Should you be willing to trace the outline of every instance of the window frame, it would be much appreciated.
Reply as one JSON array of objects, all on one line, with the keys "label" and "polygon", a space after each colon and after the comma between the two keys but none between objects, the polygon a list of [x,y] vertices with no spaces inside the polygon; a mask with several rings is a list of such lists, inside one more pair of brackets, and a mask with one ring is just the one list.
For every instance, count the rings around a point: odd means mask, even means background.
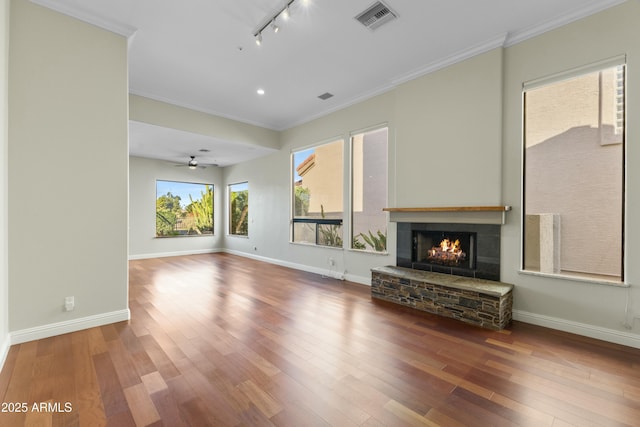
[{"label": "window frame", "polygon": [[381,210],[381,214],[385,219],[385,228],[384,232],[385,238],[385,248],[382,252],[374,249],[369,249],[366,244],[364,249],[354,247],[354,239],[358,236],[354,236],[355,221],[354,216],[355,211],[354,206],[354,195],[355,171],[354,162],[355,158],[354,151],[354,138],[358,136],[376,132],[386,130],[386,139],[385,143],[386,155],[385,197],[385,208],[388,203],[389,197],[389,138],[390,128],[387,122],[350,132],[349,137],[349,165],[350,169],[349,178],[349,224],[348,231],[349,239],[348,249],[360,253],[364,253],[380,255],[389,255],[388,243],[389,225],[388,214]]},{"label": "window frame", "polygon": [[[228,222],[227,235],[230,236],[244,238],[248,238],[249,236],[249,181],[240,181],[236,182],[227,184],[227,210]],[[246,190],[240,190],[247,192],[247,200],[246,204],[247,208],[247,212],[245,218],[247,226],[247,230],[246,234],[238,233],[233,232],[233,213],[231,212],[232,206],[232,194],[237,191],[233,191],[232,187],[237,186],[243,186],[246,185]]]},{"label": "window frame", "polygon": [[[156,179],[155,182],[156,195],[155,193],[156,206],[155,211],[156,217],[155,238],[163,239],[168,238],[195,237],[215,236],[215,185],[211,183],[162,179]],[[159,194],[158,189],[158,184],[161,182],[170,183],[182,185],[187,184],[197,186],[202,186],[205,191],[209,186],[211,189],[211,232],[191,234],[159,235],[157,223],[158,217],[157,200],[161,197],[167,194]],[[200,200],[199,198],[194,201]],[[176,196],[180,196],[177,193]]]},{"label": "window frame", "polygon": [[[523,83],[521,97],[522,109],[521,166],[521,202],[522,210],[520,220],[520,236],[521,240],[520,267],[519,273],[528,275],[552,278],[570,281],[621,287],[628,287],[627,279],[627,222],[628,196],[627,133],[628,89],[627,82],[628,77],[626,55],[621,55],[575,68]],[[525,269],[526,221],[526,177],[527,171],[526,166],[526,118],[526,93],[532,90],[587,75],[592,73],[605,71],[618,66],[623,66],[623,75],[622,80],[623,86],[622,121],[623,125],[621,135],[621,197],[622,205],[620,209],[621,230],[620,243],[620,277],[610,280],[604,278],[592,277],[585,275],[574,275],[561,272],[553,273]],[[613,91],[617,93],[619,89],[616,84]],[[617,123],[614,119],[614,127],[617,131]],[[617,116],[617,110],[613,117]]]},{"label": "window frame", "polygon": [[[344,235],[347,230],[345,230],[345,202],[344,198],[345,182],[345,176],[344,172],[345,164],[345,140],[343,136],[335,136],[337,137],[326,139],[314,144],[301,147],[292,148],[290,152],[290,160],[289,164],[290,170],[290,229],[290,234],[289,243],[317,247],[333,249],[344,249],[345,245]],[[295,179],[296,175],[295,154],[310,150],[315,150],[319,147],[337,143],[341,143],[341,160],[340,169],[342,172],[341,189],[342,193],[341,204],[341,218],[318,218],[296,217],[296,197],[295,193],[296,183]],[[340,239],[343,241],[340,246],[332,245],[319,244],[322,225],[332,227],[339,226],[341,233]],[[315,242],[295,241],[295,224],[313,224],[315,227],[314,231],[315,237]]]}]

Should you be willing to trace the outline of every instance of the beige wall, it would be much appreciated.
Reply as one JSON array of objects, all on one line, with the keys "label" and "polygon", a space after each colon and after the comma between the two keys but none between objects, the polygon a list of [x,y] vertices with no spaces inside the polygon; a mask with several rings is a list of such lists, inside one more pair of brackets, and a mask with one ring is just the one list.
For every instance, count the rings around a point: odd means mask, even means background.
[{"label": "beige wall", "polygon": [[0,0],[0,7],[0,367],[2,366],[9,345],[8,290],[9,286],[8,277],[8,178],[7,174],[8,164],[8,81],[9,29],[9,0]]},{"label": "beige wall", "polygon": [[406,83],[396,89],[397,163],[396,203],[392,206],[406,207],[499,205],[503,203],[500,189],[501,175],[502,74],[502,48],[488,52]]},{"label": "beige wall", "polygon": [[[128,127],[127,39],[33,4],[26,0],[11,0],[9,108],[9,282],[10,328],[12,332],[112,313],[127,314],[127,257]],[[65,296],[75,296],[76,308],[70,312],[63,311]]]}]

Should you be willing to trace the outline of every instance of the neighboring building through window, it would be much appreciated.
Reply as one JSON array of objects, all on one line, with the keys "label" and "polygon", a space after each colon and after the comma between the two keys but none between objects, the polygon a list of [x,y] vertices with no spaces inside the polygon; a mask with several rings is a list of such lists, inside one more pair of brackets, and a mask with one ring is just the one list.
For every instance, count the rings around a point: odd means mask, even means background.
[{"label": "neighboring building through window", "polygon": [[388,129],[387,127],[357,134],[351,137],[352,162],[352,218],[351,229],[352,235],[351,248],[379,252],[386,252],[387,224],[387,218],[383,210],[387,205],[388,157]]},{"label": "neighboring building through window", "polygon": [[580,75],[524,86],[524,187],[523,270],[606,281],[623,281],[624,267],[623,259],[625,186],[624,111],[624,65],[607,64]]},{"label": "neighboring building through window", "polygon": [[248,236],[249,192],[248,182],[244,182],[242,183],[231,184],[228,186],[229,192],[229,234],[231,235]]},{"label": "neighboring building through window", "polygon": [[293,217],[292,240],[294,242],[336,247],[343,247],[343,187],[344,183],[343,174],[343,140],[337,140],[308,149],[292,152],[293,180]]},{"label": "neighboring building through window", "polygon": [[214,205],[213,200],[214,186],[209,184],[156,180],[156,237],[169,237],[195,235],[213,235],[213,211]]}]

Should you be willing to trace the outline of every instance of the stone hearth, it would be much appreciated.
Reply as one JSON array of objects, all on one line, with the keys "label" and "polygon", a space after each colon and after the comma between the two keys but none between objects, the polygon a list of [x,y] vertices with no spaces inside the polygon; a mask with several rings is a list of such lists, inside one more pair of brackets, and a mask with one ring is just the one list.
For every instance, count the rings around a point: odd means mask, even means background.
[{"label": "stone hearth", "polygon": [[372,283],[371,294],[373,298],[398,304],[431,313],[455,319],[478,326],[494,330],[501,330],[510,324],[512,319],[512,295],[513,285],[494,281],[443,274],[392,266],[372,268]]}]

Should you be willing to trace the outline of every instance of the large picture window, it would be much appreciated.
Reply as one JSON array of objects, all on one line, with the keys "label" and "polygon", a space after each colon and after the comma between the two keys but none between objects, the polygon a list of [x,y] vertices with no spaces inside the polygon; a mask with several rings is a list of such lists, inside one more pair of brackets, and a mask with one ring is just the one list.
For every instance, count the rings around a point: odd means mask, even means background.
[{"label": "large picture window", "polygon": [[602,281],[620,282],[624,280],[624,243],[625,163],[625,66],[621,63],[607,63],[550,81],[524,84],[524,167],[523,270],[528,271]]},{"label": "large picture window", "polygon": [[167,237],[197,235],[213,235],[213,213],[214,205],[213,200],[214,186],[209,184],[156,180],[156,237]]},{"label": "large picture window", "polygon": [[298,243],[304,243],[335,247],[343,247],[343,140],[337,140],[311,148],[292,152],[293,180],[293,218],[292,241]]},{"label": "large picture window", "polygon": [[229,184],[229,234],[231,235],[248,236],[249,195],[249,189],[248,182]]},{"label": "large picture window", "polygon": [[388,150],[388,128],[383,128],[356,134],[351,137],[352,189],[351,194],[352,198],[351,248],[354,249],[378,252],[386,252],[387,222],[386,214],[382,210],[387,206]]}]

